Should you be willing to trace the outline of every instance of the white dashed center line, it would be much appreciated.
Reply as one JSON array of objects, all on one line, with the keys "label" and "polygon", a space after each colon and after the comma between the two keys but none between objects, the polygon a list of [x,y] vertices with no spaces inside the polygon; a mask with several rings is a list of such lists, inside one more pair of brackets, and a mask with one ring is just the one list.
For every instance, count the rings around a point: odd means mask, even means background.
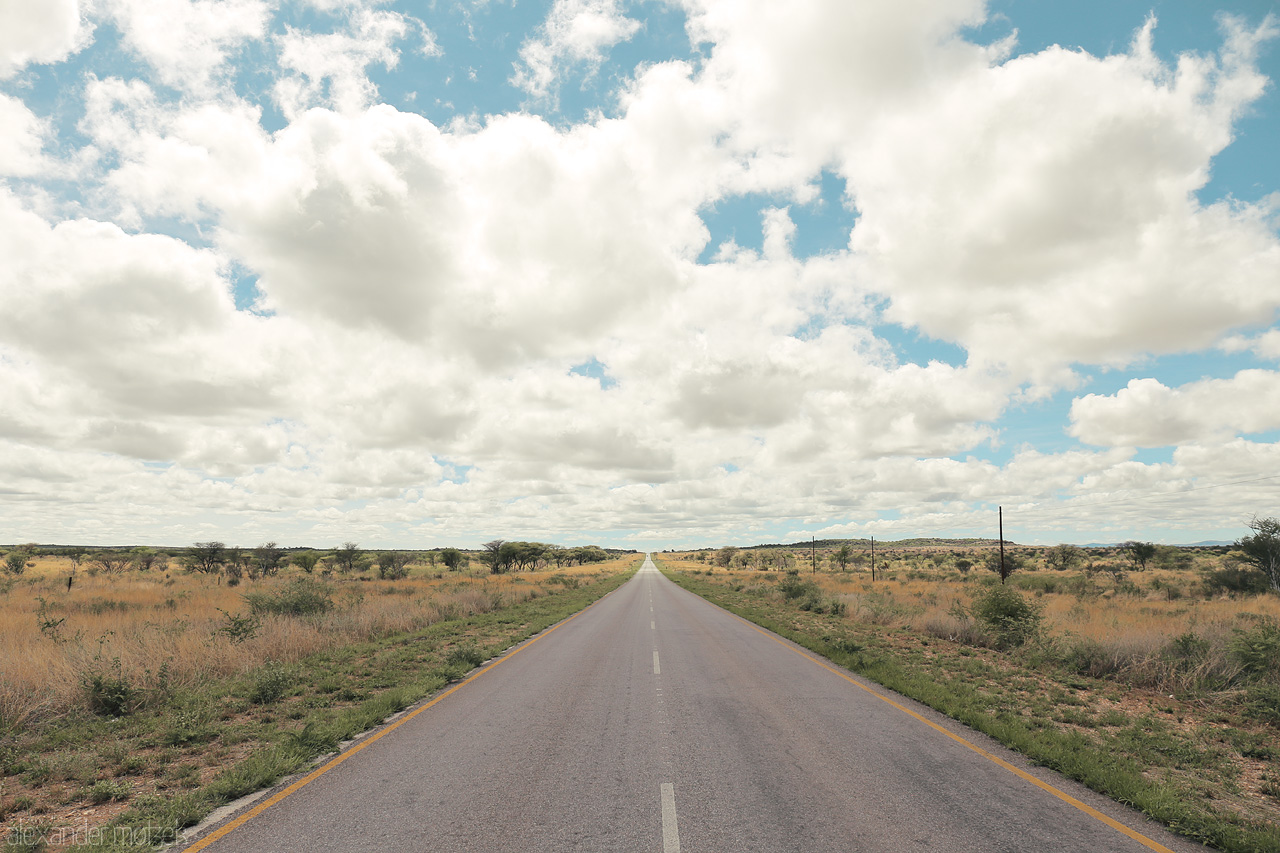
[{"label": "white dashed center line", "polygon": [[673,784],[663,782],[660,786],[663,838],[663,853],[679,853],[680,847]]}]

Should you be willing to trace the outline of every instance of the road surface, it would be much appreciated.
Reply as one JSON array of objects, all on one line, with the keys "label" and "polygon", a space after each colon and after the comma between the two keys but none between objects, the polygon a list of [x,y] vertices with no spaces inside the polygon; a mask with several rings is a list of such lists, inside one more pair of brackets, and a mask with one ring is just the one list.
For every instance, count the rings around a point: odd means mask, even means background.
[{"label": "road surface", "polygon": [[186,849],[226,853],[393,851],[504,853],[680,853],[898,851],[1063,851],[1205,851],[1143,820],[1141,816],[1039,768],[947,719],[863,681],[675,586],[647,561],[632,580],[596,604],[484,669],[480,674],[305,778],[207,828]]}]

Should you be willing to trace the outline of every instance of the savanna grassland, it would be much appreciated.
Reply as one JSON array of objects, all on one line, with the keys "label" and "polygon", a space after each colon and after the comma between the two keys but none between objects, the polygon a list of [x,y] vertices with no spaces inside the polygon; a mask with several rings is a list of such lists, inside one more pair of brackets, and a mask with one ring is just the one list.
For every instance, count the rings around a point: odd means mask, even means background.
[{"label": "savanna grassland", "polygon": [[1066,568],[1052,569],[1050,548],[1007,548],[1008,563],[1018,567],[1005,584],[985,567],[996,561],[992,545],[929,545],[877,548],[876,581],[871,580],[869,550],[818,549],[812,560],[808,549],[750,549],[659,555],[659,567],[682,586],[889,687],[992,736],[1035,760],[1135,807],[1187,836],[1227,851],[1280,851],[1280,598],[1257,581],[1233,549],[1156,548],[1142,568],[1127,550],[1097,549],[1073,552]]},{"label": "savanna grassland", "polygon": [[510,646],[569,615],[620,585],[639,566],[640,555],[631,554],[593,563],[489,574],[488,567],[463,561],[452,570],[434,562],[409,562],[386,579],[366,560],[345,573],[324,562],[308,571],[285,565],[272,576],[232,576],[224,572],[199,573],[164,558],[146,570],[122,563],[112,572],[81,565],[69,590],[67,580],[73,569],[66,557],[34,556],[21,574],[0,577],[0,835],[12,849],[53,850],[82,844],[100,849],[140,849],[167,840],[219,805],[272,783],[431,693]]}]

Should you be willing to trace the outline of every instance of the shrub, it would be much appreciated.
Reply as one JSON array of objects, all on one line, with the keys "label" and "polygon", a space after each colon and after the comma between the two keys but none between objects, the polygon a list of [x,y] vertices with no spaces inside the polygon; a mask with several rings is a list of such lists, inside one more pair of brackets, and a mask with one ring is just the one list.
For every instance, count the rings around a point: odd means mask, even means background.
[{"label": "shrub", "polygon": [[1247,630],[1237,630],[1230,644],[1230,651],[1241,667],[1244,673],[1253,677],[1280,681],[1280,624],[1272,620],[1265,620]]},{"label": "shrub", "polygon": [[234,643],[240,643],[255,636],[261,625],[261,620],[255,615],[245,615],[232,614],[218,607],[219,612],[223,613],[225,623],[217,629],[217,633],[227,636]]},{"label": "shrub", "polygon": [[1210,644],[1208,640],[1201,637],[1191,630],[1173,639],[1166,647],[1163,655],[1177,667],[1183,669],[1189,669],[1202,662],[1208,655],[1210,648]]},{"label": "shrub", "polygon": [[95,804],[127,800],[132,795],[132,788],[128,783],[109,780],[99,780],[83,792],[83,798]]},{"label": "shrub", "polygon": [[24,573],[28,562],[28,555],[24,552],[15,550],[8,553],[5,557],[5,565],[8,571],[15,575],[20,575]]},{"label": "shrub", "polygon": [[1268,591],[1268,582],[1266,576],[1261,571],[1233,566],[1207,573],[1203,580],[1206,593],[1210,597],[1223,593],[1239,593],[1249,595],[1258,594]]},{"label": "shrub", "polygon": [[1056,593],[1064,586],[1060,578],[1038,575],[1028,575],[1013,579],[1012,583],[1016,588],[1040,594],[1051,594]]},{"label": "shrub", "polygon": [[454,667],[461,667],[472,668],[479,665],[488,658],[475,644],[462,644],[450,650],[446,658],[447,665]]},{"label": "shrub", "polygon": [[260,592],[246,593],[243,597],[255,615],[272,614],[302,616],[326,613],[334,607],[331,589],[326,584],[306,578],[302,578],[293,581],[284,587],[270,592]]},{"label": "shrub", "polygon": [[1042,619],[1041,610],[1015,590],[1004,585],[993,586],[976,598],[971,608],[972,617],[991,634],[997,648],[1006,649],[1020,646],[1039,635]]},{"label": "shrub", "polygon": [[577,589],[581,584],[580,578],[573,576],[565,575],[561,573],[557,573],[548,578],[548,583],[559,583],[567,589]]},{"label": "shrub", "polygon": [[281,698],[293,683],[293,673],[286,667],[273,663],[269,663],[257,671],[254,678],[249,697],[254,704],[264,705],[269,704]]},{"label": "shrub", "polygon": [[406,578],[409,572],[408,567],[412,555],[404,552],[383,552],[378,554],[377,561],[379,578],[386,580],[400,580]]},{"label": "shrub", "polygon": [[1251,717],[1275,725],[1280,725],[1280,685],[1263,683],[1252,685],[1247,689],[1245,699],[1245,713]]},{"label": "shrub", "polygon": [[801,580],[797,570],[789,570],[783,580],[778,584],[778,588],[786,600],[791,601],[797,599],[820,600],[821,592],[818,586],[812,581]]},{"label": "shrub", "polygon": [[82,682],[90,710],[99,716],[120,717],[130,714],[141,705],[141,694],[123,672],[119,658],[115,658],[105,670],[90,673],[85,676]]}]

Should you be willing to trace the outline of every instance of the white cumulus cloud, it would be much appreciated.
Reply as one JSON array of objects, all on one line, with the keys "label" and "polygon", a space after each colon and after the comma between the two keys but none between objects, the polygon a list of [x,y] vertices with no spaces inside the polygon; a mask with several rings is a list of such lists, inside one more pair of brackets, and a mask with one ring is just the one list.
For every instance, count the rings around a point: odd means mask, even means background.
[{"label": "white cumulus cloud", "polygon": [[30,63],[49,63],[61,61],[71,54],[81,49],[90,41],[93,29],[85,14],[85,4],[77,0],[0,0],[0,80],[10,76]]},{"label": "white cumulus cloud", "polygon": [[598,68],[609,48],[632,37],[640,28],[640,22],[626,16],[621,0],[555,0],[547,18],[539,28],[537,36],[527,39],[522,45],[519,53],[521,61],[511,79],[513,84],[533,95],[546,97],[551,91],[567,65],[584,65],[593,71]]},{"label": "white cumulus cloud", "polygon": [[168,86],[204,94],[226,69],[226,63],[245,42],[264,38],[273,4],[265,0],[106,0],[105,8],[120,29],[125,45],[155,69],[158,80]]},{"label": "white cumulus cloud", "polygon": [[1171,389],[1155,379],[1135,379],[1114,395],[1089,395],[1072,401],[1070,433],[1089,444],[1120,447],[1127,446],[1154,447],[1196,443],[1233,436],[1239,433],[1258,433],[1280,428],[1280,372],[1252,369],[1241,371],[1229,379],[1207,379]]}]

